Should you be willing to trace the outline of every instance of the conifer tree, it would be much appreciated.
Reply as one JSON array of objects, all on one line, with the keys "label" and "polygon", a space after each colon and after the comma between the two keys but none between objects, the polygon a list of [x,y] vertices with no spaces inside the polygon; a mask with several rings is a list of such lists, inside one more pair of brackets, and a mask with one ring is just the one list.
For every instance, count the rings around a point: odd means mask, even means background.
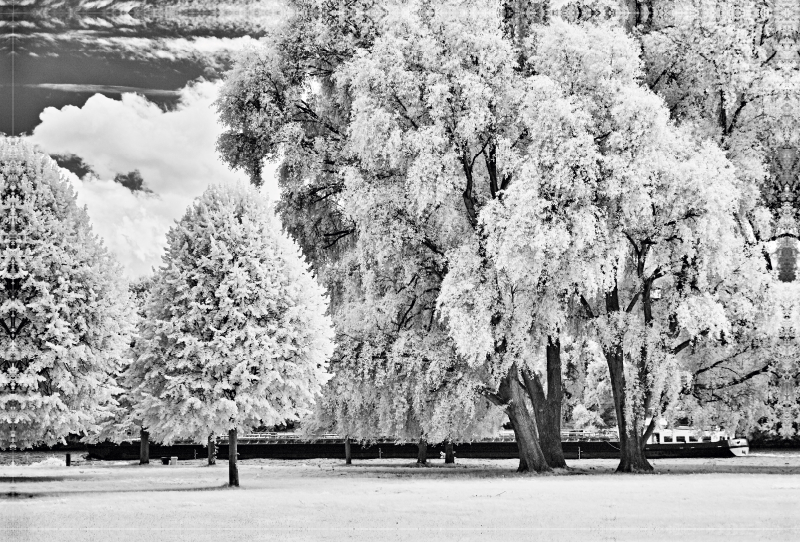
[{"label": "conifer tree", "polygon": [[158,440],[168,443],[180,438],[205,443],[210,434],[229,435],[230,485],[237,486],[236,434],[259,426],[280,424],[308,413],[328,376],[327,367],[333,348],[333,333],[325,293],[308,269],[297,245],[284,234],[272,207],[255,189],[241,186],[212,186],[190,206],[183,218],[169,231],[166,251],[146,303],[137,353],[130,372],[140,380],[131,391],[144,427]]},{"label": "conifer tree", "polygon": [[120,267],[92,231],[86,211],[78,207],[75,194],[53,160],[16,138],[0,138],[0,409],[2,413],[0,447],[8,447],[13,439],[16,446],[51,445],[71,434],[91,434],[97,431],[100,423],[112,413],[116,405],[114,397],[120,390],[114,377],[123,365],[123,358],[130,340],[132,311]]}]

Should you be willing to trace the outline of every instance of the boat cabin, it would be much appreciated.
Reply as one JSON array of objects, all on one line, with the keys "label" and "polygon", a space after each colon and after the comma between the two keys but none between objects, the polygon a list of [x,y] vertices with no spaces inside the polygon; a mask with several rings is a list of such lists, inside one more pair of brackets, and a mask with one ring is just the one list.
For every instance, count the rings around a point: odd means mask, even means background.
[{"label": "boat cabin", "polygon": [[648,440],[646,444],[678,444],[727,441],[731,440],[731,436],[725,431],[718,428],[711,430],[701,430],[691,426],[678,426],[671,428],[666,428],[666,423],[662,420],[661,427],[657,426]]}]

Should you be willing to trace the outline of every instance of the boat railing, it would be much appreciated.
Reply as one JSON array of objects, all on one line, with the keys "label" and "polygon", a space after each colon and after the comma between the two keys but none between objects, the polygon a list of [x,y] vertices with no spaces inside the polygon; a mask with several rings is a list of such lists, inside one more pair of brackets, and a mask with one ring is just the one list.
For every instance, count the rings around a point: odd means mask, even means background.
[{"label": "boat railing", "polygon": [[594,431],[561,431],[561,441],[616,441],[620,439],[616,431],[606,430],[598,430]]}]

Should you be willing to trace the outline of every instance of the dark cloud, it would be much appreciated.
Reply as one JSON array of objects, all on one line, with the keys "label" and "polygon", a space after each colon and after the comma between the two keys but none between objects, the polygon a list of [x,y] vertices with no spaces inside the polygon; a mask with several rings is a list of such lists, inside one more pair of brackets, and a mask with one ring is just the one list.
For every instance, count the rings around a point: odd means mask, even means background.
[{"label": "dark cloud", "polygon": [[[16,54],[0,54],[0,132],[11,135],[30,134],[39,123],[39,115],[48,107],[83,106],[89,97],[98,93],[117,99],[124,91],[144,94],[164,109],[175,107],[180,96],[176,91],[199,78],[218,79],[232,64],[233,56],[246,45],[252,45],[285,18],[286,14],[279,5],[280,0],[82,0],[0,0],[0,36],[13,35]],[[11,4],[15,15],[13,25],[9,20]],[[8,73],[15,74],[13,89]]]},{"label": "dark cloud", "polygon": [[50,156],[54,159],[59,166],[75,174],[78,178],[82,178],[89,173],[96,174],[90,165],[85,162],[82,157],[74,154],[51,154]]},{"label": "dark cloud", "polygon": [[87,93],[119,94],[126,93],[136,93],[148,96],[167,96],[177,98],[181,96],[181,90],[155,89],[130,86],[112,85],[82,84],[59,84],[41,83],[39,84],[26,84],[25,87],[47,89],[66,92]]},{"label": "dark cloud", "polygon": [[114,182],[118,183],[133,192],[138,192],[153,193],[146,185],[138,169],[124,174],[118,173],[114,178]]}]

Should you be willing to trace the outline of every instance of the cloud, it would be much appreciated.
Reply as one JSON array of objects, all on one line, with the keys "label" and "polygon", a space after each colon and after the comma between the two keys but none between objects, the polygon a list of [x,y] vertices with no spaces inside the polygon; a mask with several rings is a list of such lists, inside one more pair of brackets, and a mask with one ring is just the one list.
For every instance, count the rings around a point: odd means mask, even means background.
[{"label": "cloud", "polygon": [[181,90],[153,89],[126,86],[110,85],[80,84],[59,84],[41,83],[39,84],[26,84],[25,87],[35,88],[39,88],[69,92],[87,93],[91,92],[96,93],[134,93],[146,95],[169,96],[181,96]]},{"label": "cloud", "polygon": [[62,155],[58,154],[52,154],[51,156],[57,163],[61,167],[75,174],[78,178],[82,178],[90,173],[96,175],[89,164],[86,164],[82,158],[73,154],[66,154]]},{"label": "cloud", "polygon": [[152,268],[160,266],[162,253],[166,242],[166,234],[175,219],[180,218],[191,199],[173,194],[157,196],[140,192],[132,192],[114,181],[99,180],[88,177],[81,180],[73,173],[62,168],[63,177],[73,185],[78,195],[78,204],[87,208],[94,230],[103,240],[105,245],[117,258],[122,264],[128,276],[132,278],[148,274]]},{"label": "cloud", "polygon": [[[49,154],[76,155],[92,168],[92,172],[82,178],[64,169],[64,176],[77,188],[79,204],[86,206],[95,230],[123,264],[129,276],[134,277],[148,273],[152,267],[159,266],[166,233],[175,220],[182,216],[187,206],[211,184],[248,182],[244,173],[230,170],[219,159],[215,149],[216,139],[221,131],[213,104],[221,84],[202,81],[182,88],[179,104],[174,111],[164,111],[141,95],[123,93],[120,101],[97,94],[89,98],[83,107],[46,108],[40,116],[41,121],[28,139]],[[119,174],[127,174],[137,170],[153,193],[133,192],[113,179]],[[267,180],[264,193],[274,198],[277,192],[277,182]]]},{"label": "cloud", "polygon": [[[137,60],[155,60],[164,59],[172,61],[194,61],[213,67],[222,68],[238,53],[246,49],[259,46],[259,39],[247,35],[234,37],[199,36],[195,37],[160,37],[101,35],[97,31],[77,30],[72,29],[60,33],[36,32],[29,33],[24,36],[26,48],[44,47],[48,48],[57,47],[61,44],[69,48],[77,48],[84,52],[102,53]],[[269,25],[276,25],[276,21],[271,21]]]},{"label": "cloud", "polygon": [[144,192],[153,193],[146,184],[139,171],[135,170],[126,174],[118,173],[114,178],[114,182],[121,184],[123,186],[132,192],[140,191]]}]

